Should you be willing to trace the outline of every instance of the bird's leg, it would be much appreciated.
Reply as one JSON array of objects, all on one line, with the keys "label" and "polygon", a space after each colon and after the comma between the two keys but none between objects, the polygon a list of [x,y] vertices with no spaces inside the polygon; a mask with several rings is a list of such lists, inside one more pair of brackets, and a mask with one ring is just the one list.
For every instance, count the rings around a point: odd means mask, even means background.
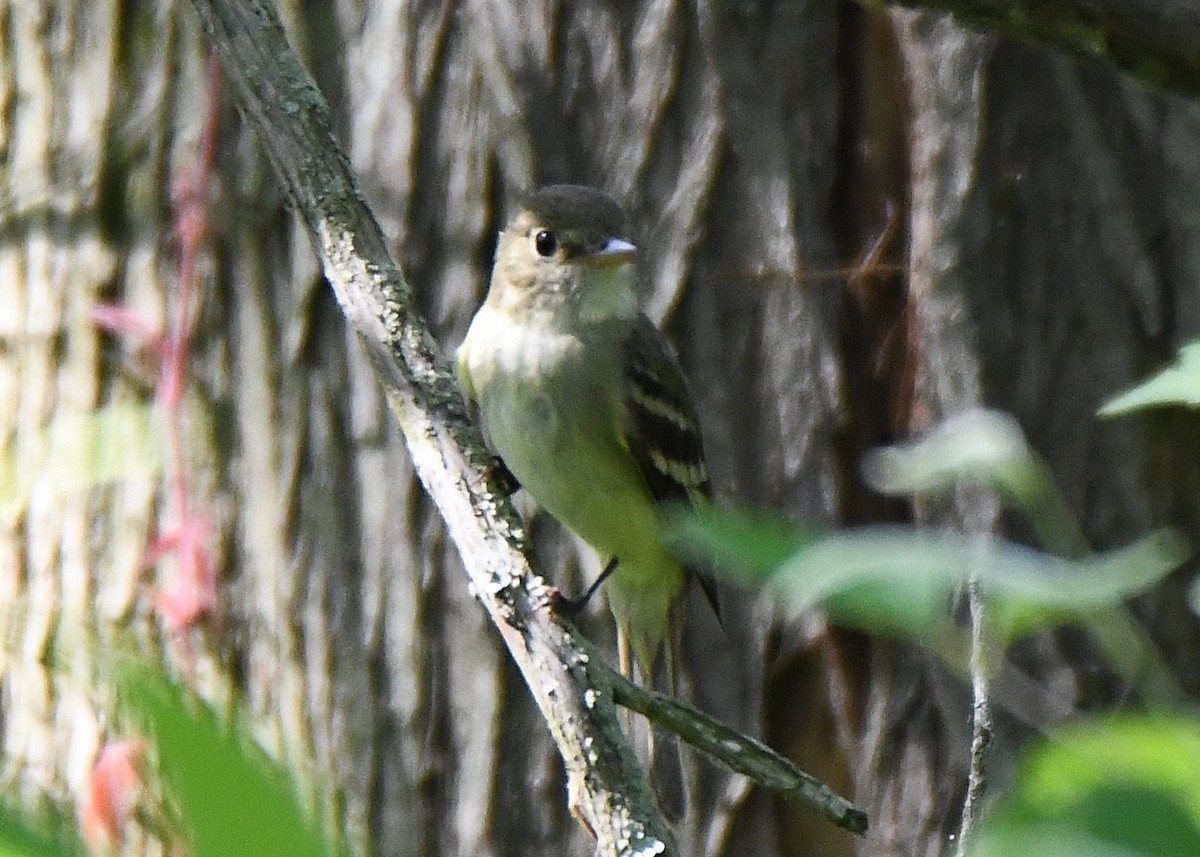
[{"label": "bird's leg", "polygon": [[[631,641],[627,630],[621,623],[617,623],[617,647],[618,667],[621,674],[630,681],[634,681],[634,661]],[[628,740],[636,747],[640,748],[641,753],[640,757],[644,765],[649,756],[646,749],[644,740],[639,740],[637,729],[638,724],[634,713],[631,709],[627,708],[622,711],[624,729]]]},{"label": "bird's leg", "polygon": [[620,673],[627,679],[633,682],[633,659],[631,642],[627,631],[624,626],[618,623],[617,628],[617,644],[618,666]]},{"label": "bird's leg", "polygon": [[498,493],[506,497],[512,496],[521,487],[519,481],[499,455],[491,455],[484,468],[483,475],[486,482]]},{"label": "bird's leg", "polygon": [[554,598],[554,606],[557,611],[569,617],[577,616],[582,611],[589,601],[604,582],[616,570],[619,560],[615,557],[610,560],[596,580],[590,585],[584,593],[578,596],[570,597],[564,595],[560,592],[556,592]]}]

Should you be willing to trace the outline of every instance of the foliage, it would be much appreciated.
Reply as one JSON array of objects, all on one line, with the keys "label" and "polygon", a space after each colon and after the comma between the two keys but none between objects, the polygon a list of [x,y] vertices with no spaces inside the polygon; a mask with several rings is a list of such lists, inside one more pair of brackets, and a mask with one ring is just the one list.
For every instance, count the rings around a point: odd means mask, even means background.
[{"label": "foliage", "polygon": [[209,707],[185,697],[180,689],[145,670],[132,670],[121,683],[122,703],[136,718],[142,720],[153,741],[159,763],[158,772],[169,795],[177,801],[180,816],[186,825],[192,857],[237,857],[250,854],[319,857],[334,853],[300,804],[295,790],[284,771],[269,760],[252,740],[247,729],[236,721],[225,725]]},{"label": "foliage", "polygon": [[0,808],[0,857],[73,857],[85,853],[82,845],[70,830],[66,820],[59,818],[45,818],[34,820],[30,816],[8,808]]},{"label": "foliage", "polygon": [[[270,761],[249,735],[249,730],[237,719],[225,723],[210,707],[186,696],[181,689],[141,666],[124,669],[119,682],[122,713],[137,723],[152,740],[152,756],[156,761],[157,792],[164,792],[173,806],[169,816],[176,821],[152,825],[154,834],[170,840],[176,836],[187,840],[186,853],[194,857],[243,857],[247,855],[287,855],[291,857],[330,857],[347,852],[345,848],[331,846],[301,805],[293,782],[284,769]],[[0,857],[72,857],[86,853],[67,819],[34,817],[17,811],[0,810]],[[167,817],[151,808],[138,813],[143,820]],[[177,843],[168,841],[166,851],[178,853]]]},{"label": "foliage", "polygon": [[[902,636],[943,654],[952,665],[969,648],[951,607],[965,580],[974,580],[988,609],[984,631],[990,653],[1039,628],[1071,622],[1084,627],[1145,700],[1174,703],[1183,698],[1174,677],[1139,624],[1124,611],[1121,602],[1151,586],[1187,559],[1187,546],[1176,531],[1161,529],[1126,547],[1103,554],[1091,554],[1045,463],[1032,451],[1012,417],[989,411],[973,411],[948,420],[917,440],[872,453],[865,462],[864,477],[879,492],[939,497],[973,484],[986,486],[1031,523],[1045,550],[1037,550],[992,536],[921,528],[877,526],[822,533],[763,516],[712,511],[676,522],[678,537],[690,559],[705,558],[734,571],[740,581],[773,592],[785,609],[800,611],[819,606],[836,622],[876,634]],[[1026,752],[1012,791],[985,818],[966,853],[971,857],[1037,853],[1041,857],[1181,857],[1200,853],[1200,723],[1196,719],[1158,715],[1125,716],[1081,723],[1054,735]],[[1115,409],[1141,407],[1161,396],[1200,403],[1200,396],[1179,387],[1185,369],[1177,368],[1169,380],[1115,401]],[[1200,348],[1184,349],[1190,373],[1200,372]],[[1138,685],[1134,675],[1153,675]]]},{"label": "foliage", "polygon": [[1180,405],[1195,407],[1200,406],[1200,342],[1194,342],[1181,347],[1176,363],[1164,369],[1155,376],[1105,403],[1099,411],[1099,415],[1107,417],[1122,415],[1153,407]]},{"label": "foliage", "polygon": [[[1156,407],[1181,406],[1200,407],[1200,340],[1181,347],[1176,363],[1167,367],[1151,378],[1105,403],[1098,412],[1101,417],[1120,416]],[[1200,581],[1195,581],[1190,589],[1189,596],[1190,606],[1194,613],[1200,614]]]},{"label": "foliage", "polygon": [[968,852],[971,857],[1006,857],[1018,854],[1036,854],[1040,857],[1189,857],[1200,853],[1200,769],[1194,762],[1200,755],[1200,723],[1196,719],[1158,715],[1125,715],[1073,725],[1026,751],[1013,788],[986,817]]},{"label": "foliage", "polygon": [[1183,539],[1171,529],[1159,530],[1126,547],[1103,554],[1088,554],[1078,527],[1042,461],[1032,452],[1012,418],[991,411],[974,411],[949,420],[914,442],[874,452],[864,466],[867,480],[883,493],[943,494],[967,480],[987,484],[1028,517],[1051,552],[1040,551],[995,537],[931,529],[882,525],[826,532],[744,512],[709,511],[677,521],[677,538],[685,554],[731,571],[740,581],[775,593],[786,608],[802,612],[820,604],[836,622],[869,632],[905,636],[944,651],[962,631],[948,607],[966,579],[975,578],[989,606],[989,633],[1000,646],[1043,627],[1090,620],[1153,585],[1187,558]]}]

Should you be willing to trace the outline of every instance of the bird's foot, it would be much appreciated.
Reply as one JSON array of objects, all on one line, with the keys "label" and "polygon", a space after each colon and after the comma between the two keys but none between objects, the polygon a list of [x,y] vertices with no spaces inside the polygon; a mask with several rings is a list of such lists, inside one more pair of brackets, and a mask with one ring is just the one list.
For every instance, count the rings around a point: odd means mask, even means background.
[{"label": "bird's foot", "polygon": [[581,613],[593,596],[608,577],[616,570],[619,560],[615,557],[610,560],[596,580],[580,595],[572,597],[568,596],[556,590],[552,596],[552,603],[555,610],[569,618],[573,618]]},{"label": "bird's foot", "polygon": [[487,484],[491,486],[494,491],[502,496],[509,497],[516,493],[520,488],[520,482],[507,466],[503,459],[497,455],[492,455],[484,468],[483,476]]}]

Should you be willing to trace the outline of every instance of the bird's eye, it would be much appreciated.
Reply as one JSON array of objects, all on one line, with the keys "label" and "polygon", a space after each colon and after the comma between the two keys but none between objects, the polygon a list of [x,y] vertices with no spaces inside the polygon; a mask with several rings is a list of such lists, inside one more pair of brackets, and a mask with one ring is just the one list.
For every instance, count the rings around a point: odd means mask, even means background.
[{"label": "bird's eye", "polygon": [[539,230],[534,237],[534,247],[539,256],[546,258],[552,257],[556,252],[558,248],[558,242],[556,237],[552,232],[545,230]]}]

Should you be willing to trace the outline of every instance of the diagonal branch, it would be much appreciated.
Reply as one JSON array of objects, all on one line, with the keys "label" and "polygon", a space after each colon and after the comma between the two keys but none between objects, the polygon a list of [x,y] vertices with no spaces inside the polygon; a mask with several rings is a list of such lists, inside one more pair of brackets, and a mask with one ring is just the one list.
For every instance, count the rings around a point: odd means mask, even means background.
[{"label": "diagonal branch", "polygon": [[447,362],[412,306],[410,288],[388,253],[380,227],[366,207],[347,160],[335,142],[328,107],[286,38],[270,0],[195,0],[193,4],[236,89],[240,109],[254,125],[308,234],[343,310],[363,342],[403,430],[417,474],[445,520],[479,598],[493,619],[550,727],[568,772],[573,810],[597,839],[597,854],[675,853],[668,828],[659,816],[632,751],[620,730],[611,696],[595,692],[591,665],[569,629],[552,615],[543,581],[532,573],[521,550],[522,526],[509,501],[488,486],[480,473],[487,459],[480,437],[469,422]]},{"label": "diagonal branch", "polygon": [[613,671],[607,670],[615,701],[620,705],[632,709],[672,731],[688,743],[718,760],[734,771],[778,792],[784,797],[805,803],[838,826],[857,834],[865,833],[869,824],[866,813],[784,757],[760,742],[741,734],[682,700],[639,687]]}]

